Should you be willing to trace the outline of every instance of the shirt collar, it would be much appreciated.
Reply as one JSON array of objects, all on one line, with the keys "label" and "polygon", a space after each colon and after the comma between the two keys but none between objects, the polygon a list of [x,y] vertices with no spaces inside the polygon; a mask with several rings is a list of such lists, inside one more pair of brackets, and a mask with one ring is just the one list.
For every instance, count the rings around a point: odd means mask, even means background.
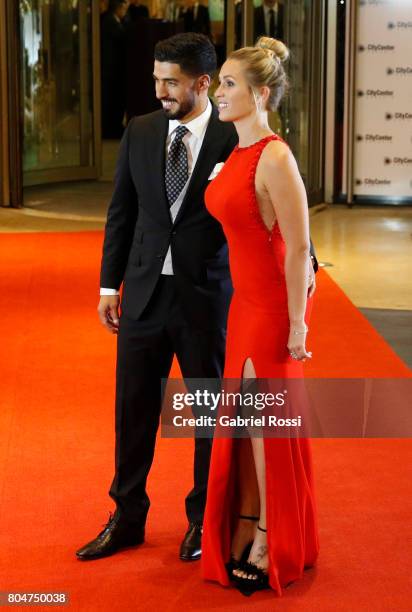
[{"label": "shirt collar", "polygon": [[[189,122],[184,124],[190,132],[198,138],[201,138],[206,128],[212,113],[212,107],[209,97],[208,102],[205,111],[201,114]],[[168,134],[169,136],[181,125],[182,125],[180,121],[172,118],[169,122]]]},{"label": "shirt collar", "polygon": [[263,5],[263,9],[266,16],[270,15],[269,14],[269,11],[273,9],[276,14],[277,10],[277,3],[274,3],[276,4],[272,7],[270,7],[265,4]]}]

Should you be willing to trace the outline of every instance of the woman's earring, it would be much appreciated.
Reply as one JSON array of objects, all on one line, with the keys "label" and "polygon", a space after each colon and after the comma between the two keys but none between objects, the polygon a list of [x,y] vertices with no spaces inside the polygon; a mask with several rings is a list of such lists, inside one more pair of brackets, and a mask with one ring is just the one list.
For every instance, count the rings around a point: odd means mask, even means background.
[{"label": "woman's earring", "polygon": [[255,91],[252,88],[252,92],[254,99],[256,108],[258,112],[261,112],[261,97],[256,95]]}]

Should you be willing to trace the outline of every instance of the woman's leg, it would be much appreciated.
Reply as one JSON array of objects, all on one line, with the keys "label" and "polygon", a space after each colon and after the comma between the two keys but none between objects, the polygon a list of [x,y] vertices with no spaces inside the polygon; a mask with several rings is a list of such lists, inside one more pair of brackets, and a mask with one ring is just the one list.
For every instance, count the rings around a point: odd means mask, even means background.
[{"label": "woman's leg", "polygon": [[239,502],[238,514],[235,521],[235,527],[232,540],[231,552],[234,559],[240,559],[245,548],[255,537],[257,522],[249,519],[243,519],[239,516],[255,517],[259,518],[260,508],[259,492],[251,442],[249,438],[236,439],[235,449],[236,456],[238,496]]},{"label": "woman's leg", "polygon": [[[255,509],[259,508],[259,524],[260,528],[266,530],[266,484],[264,442],[263,437],[250,437],[253,456],[249,453],[243,453],[238,458],[238,465],[243,467],[246,474],[254,474],[254,479],[243,480],[243,472],[240,472],[240,493],[244,498],[248,504],[253,504]],[[248,561],[263,569],[268,568],[268,560],[267,537],[266,532],[257,528]],[[248,358],[245,363],[243,375],[243,379],[256,379],[256,374],[252,360]],[[240,569],[236,569],[233,573],[241,577],[253,577],[253,575],[245,573]]]}]

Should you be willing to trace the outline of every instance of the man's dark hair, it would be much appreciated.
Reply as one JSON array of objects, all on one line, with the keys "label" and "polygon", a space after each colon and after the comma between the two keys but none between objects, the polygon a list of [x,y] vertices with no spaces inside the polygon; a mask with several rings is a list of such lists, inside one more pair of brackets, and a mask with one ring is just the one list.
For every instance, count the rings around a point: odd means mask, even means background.
[{"label": "man's dark hair", "polygon": [[156,61],[175,63],[179,65],[182,72],[194,77],[197,77],[203,74],[213,75],[217,67],[217,59],[215,49],[210,40],[204,34],[189,32],[178,34],[158,42],[155,47],[154,57]]}]

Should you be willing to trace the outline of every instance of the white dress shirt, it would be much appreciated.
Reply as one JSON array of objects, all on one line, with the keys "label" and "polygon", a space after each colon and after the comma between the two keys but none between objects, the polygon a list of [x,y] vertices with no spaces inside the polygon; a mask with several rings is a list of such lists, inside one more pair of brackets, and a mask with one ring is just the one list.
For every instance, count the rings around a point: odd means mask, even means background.
[{"label": "white dress shirt", "polygon": [[[189,175],[186,183],[178,197],[170,208],[171,221],[174,223],[183,201],[194,169],[202,146],[204,137],[212,112],[212,106],[209,98],[207,104],[205,111],[194,119],[184,124],[189,131],[182,140],[186,147],[188,160],[188,169]],[[171,144],[175,136],[176,129],[183,124],[178,120],[169,120],[168,135],[166,142],[166,158],[169,152]],[[162,270],[162,274],[169,275],[173,275],[173,270],[171,249],[169,245]],[[118,295],[119,292],[115,289],[109,288],[100,288],[100,295]]]}]

